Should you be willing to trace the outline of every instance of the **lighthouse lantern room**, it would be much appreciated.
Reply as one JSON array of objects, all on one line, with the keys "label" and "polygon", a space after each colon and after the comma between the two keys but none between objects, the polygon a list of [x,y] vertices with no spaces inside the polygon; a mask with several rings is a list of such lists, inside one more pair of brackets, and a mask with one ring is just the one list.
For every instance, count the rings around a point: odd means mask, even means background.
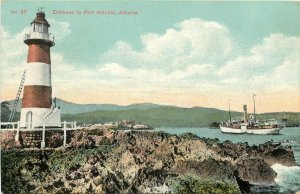
[{"label": "lighthouse lantern room", "polygon": [[51,71],[50,49],[54,44],[54,37],[48,32],[50,25],[45,18],[45,14],[42,10],[37,12],[36,17],[31,23],[32,28],[29,34],[25,34],[24,43],[28,45],[28,52],[26,68],[26,76],[24,86],[22,103],[20,121],[20,127],[32,128],[41,126],[54,127],[61,127],[61,116],[60,108],[56,106],[56,104],[52,98]]}]

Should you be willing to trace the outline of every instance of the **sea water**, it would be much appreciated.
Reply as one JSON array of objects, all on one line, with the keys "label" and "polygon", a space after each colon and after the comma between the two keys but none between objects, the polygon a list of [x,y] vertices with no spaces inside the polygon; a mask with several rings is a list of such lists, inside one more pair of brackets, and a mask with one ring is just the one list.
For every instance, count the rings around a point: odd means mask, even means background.
[{"label": "sea water", "polygon": [[199,137],[214,138],[218,138],[222,142],[228,140],[235,143],[242,142],[248,142],[249,145],[256,145],[264,143],[268,141],[279,142],[283,142],[284,145],[290,145],[293,150],[296,162],[299,166],[294,166],[290,167],[284,166],[280,164],[275,164],[271,166],[277,174],[275,181],[279,187],[278,188],[277,192],[286,193],[300,191],[300,131],[300,127],[290,128],[284,128],[281,130],[279,135],[265,135],[243,134],[230,134],[222,133],[219,129],[199,128],[168,128],[163,127],[154,129],[157,131],[163,131],[172,134],[180,134],[190,132],[199,136]]}]

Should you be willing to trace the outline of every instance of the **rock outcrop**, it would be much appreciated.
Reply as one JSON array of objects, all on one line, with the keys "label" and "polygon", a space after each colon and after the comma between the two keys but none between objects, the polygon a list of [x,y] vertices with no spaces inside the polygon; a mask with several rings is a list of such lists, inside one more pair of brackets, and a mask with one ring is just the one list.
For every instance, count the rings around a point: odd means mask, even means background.
[{"label": "rock outcrop", "polygon": [[[279,145],[265,144],[258,146],[250,146],[246,143],[234,144],[230,142],[221,143],[217,140],[200,138],[192,134],[186,134],[179,136],[158,132],[145,132],[133,131],[129,132],[108,130],[103,128],[90,128],[73,132],[66,148],[27,149],[18,149],[23,146],[15,147],[11,145],[1,150],[2,159],[2,175],[1,184],[3,193],[155,193],[188,192],[192,190],[216,193],[216,188],[233,193],[245,192],[250,191],[251,184],[274,184],[275,172],[269,166],[275,162],[287,165],[295,164],[293,153],[290,148]],[[60,146],[54,140],[61,141],[59,133],[53,133],[49,140],[53,146]],[[186,188],[191,186],[196,188]]]},{"label": "rock outcrop", "polygon": [[254,157],[261,158],[270,165],[272,165],[276,163],[279,163],[287,166],[291,166],[296,165],[296,164],[293,152],[291,146],[284,146],[280,144],[282,143],[276,143],[268,142],[264,144],[249,146],[248,143],[233,143],[229,141],[226,141],[213,146],[212,149],[213,150],[218,153],[221,157],[226,157],[231,158],[235,160],[241,157],[241,156],[246,157]]}]

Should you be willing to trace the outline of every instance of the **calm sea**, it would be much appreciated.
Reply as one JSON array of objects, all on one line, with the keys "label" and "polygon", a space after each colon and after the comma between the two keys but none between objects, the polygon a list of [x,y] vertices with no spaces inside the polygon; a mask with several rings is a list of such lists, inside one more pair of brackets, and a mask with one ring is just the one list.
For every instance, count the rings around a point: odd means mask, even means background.
[{"label": "calm sea", "polygon": [[[285,128],[281,130],[281,134],[277,135],[263,135],[241,134],[228,134],[222,133],[219,129],[199,128],[167,128],[161,127],[163,128],[156,128],[155,131],[163,131],[172,134],[180,134],[190,132],[195,134],[200,137],[213,138],[218,138],[222,142],[226,140],[229,140],[235,143],[240,142],[246,142],[250,145],[256,144],[257,145],[272,140],[275,142],[288,142],[284,145],[291,145],[294,152],[295,159],[298,165],[300,165],[300,127],[292,128]],[[279,186],[279,192],[281,192],[300,191],[300,166],[289,167],[283,166],[279,164],[276,164],[271,167],[277,172],[277,177],[275,181]]]}]

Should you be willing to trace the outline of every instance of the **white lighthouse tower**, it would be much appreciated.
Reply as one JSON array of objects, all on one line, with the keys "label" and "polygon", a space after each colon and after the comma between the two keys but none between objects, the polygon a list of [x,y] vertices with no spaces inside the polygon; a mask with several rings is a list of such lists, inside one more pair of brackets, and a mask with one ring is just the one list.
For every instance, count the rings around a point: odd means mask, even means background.
[{"label": "white lighthouse tower", "polygon": [[29,34],[25,34],[24,43],[28,45],[28,54],[26,68],[26,75],[23,94],[20,122],[20,127],[32,128],[41,126],[54,127],[61,127],[61,114],[60,110],[53,101],[52,97],[51,74],[51,68],[50,49],[54,44],[54,37],[48,31],[50,25],[45,18],[45,13],[42,11],[38,11],[35,19],[31,23],[31,31]]}]

